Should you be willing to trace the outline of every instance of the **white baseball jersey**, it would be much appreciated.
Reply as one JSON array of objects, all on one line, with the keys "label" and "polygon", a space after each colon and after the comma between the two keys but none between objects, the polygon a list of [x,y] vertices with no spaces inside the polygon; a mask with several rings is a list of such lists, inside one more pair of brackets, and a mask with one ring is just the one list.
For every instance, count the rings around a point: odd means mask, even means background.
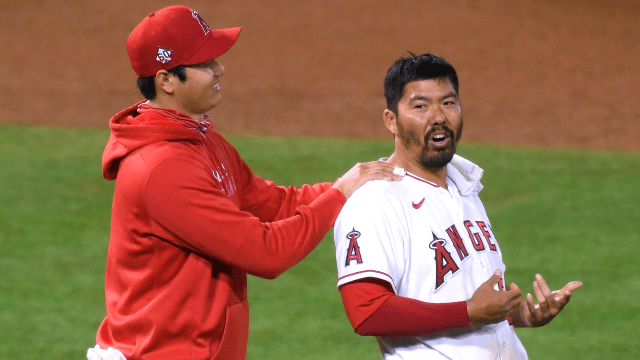
[{"label": "white baseball jersey", "polygon": [[[338,273],[338,286],[363,278],[378,278],[391,283],[397,295],[433,303],[444,303],[468,300],[479,286],[490,278],[496,269],[505,270],[500,249],[478,194],[482,187],[479,181],[484,170],[456,154],[447,168],[447,189],[407,172],[402,181],[371,181],[365,184],[348,199],[335,224],[334,235]],[[479,329],[455,329],[423,337],[377,337],[383,359],[527,359],[527,355],[512,326],[506,320],[501,323],[483,326]],[[504,282],[500,281],[499,287],[504,290]]]}]

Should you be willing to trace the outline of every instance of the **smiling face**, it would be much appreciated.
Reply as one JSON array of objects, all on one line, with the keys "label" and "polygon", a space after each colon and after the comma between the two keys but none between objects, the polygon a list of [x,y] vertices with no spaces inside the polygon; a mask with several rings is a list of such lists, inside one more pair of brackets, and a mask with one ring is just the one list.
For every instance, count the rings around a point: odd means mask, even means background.
[{"label": "smiling face", "polygon": [[451,160],[456,151],[456,147],[461,135],[463,122],[461,105],[458,95],[450,81],[445,78],[410,81],[404,86],[404,93],[398,104],[397,114],[387,108],[384,113],[385,124],[395,136],[396,147],[393,158],[409,171],[420,174],[425,171],[444,168]]},{"label": "smiling face", "polygon": [[180,83],[176,83],[175,87],[176,105],[181,111],[194,118],[198,118],[218,105],[221,100],[221,96],[219,84],[220,78],[224,73],[224,69],[220,63],[216,60],[212,60],[201,64],[189,66],[186,67],[186,81]]}]

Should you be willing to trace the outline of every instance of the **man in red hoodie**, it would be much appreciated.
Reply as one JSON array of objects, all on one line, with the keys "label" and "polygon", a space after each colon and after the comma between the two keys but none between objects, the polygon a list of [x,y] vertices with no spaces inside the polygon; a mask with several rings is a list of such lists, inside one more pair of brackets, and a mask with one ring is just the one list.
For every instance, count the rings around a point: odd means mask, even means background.
[{"label": "man in red hoodie", "polygon": [[127,49],[132,66],[139,78],[138,85],[146,100],[122,111],[110,120],[111,135],[103,155],[103,176],[109,180],[116,180],[112,212],[111,232],[105,277],[106,317],[98,329],[95,348],[88,349],[88,359],[245,359],[248,331],[247,274],[265,278],[275,278],[308,255],[331,228],[345,201],[357,187],[371,179],[400,180],[403,171],[381,161],[357,165],[335,182],[285,188],[254,175],[233,147],[211,128],[207,113],[221,101],[219,81],[225,70],[217,59],[235,43],[241,28],[212,30],[197,12],[183,6],[171,6],[150,14],[133,31],[127,40]]}]

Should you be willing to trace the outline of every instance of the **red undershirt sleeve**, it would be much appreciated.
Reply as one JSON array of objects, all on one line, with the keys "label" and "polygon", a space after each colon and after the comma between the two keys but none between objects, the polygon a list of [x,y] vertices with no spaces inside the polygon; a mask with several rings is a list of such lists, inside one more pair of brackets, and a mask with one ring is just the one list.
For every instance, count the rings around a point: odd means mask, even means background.
[{"label": "red undershirt sleeve", "polygon": [[465,301],[446,303],[429,303],[405,297],[395,295],[391,285],[383,280],[368,278],[343,285],[340,289],[344,306],[348,317],[357,334],[361,335],[384,336],[426,336],[451,329],[468,327],[469,323]]}]

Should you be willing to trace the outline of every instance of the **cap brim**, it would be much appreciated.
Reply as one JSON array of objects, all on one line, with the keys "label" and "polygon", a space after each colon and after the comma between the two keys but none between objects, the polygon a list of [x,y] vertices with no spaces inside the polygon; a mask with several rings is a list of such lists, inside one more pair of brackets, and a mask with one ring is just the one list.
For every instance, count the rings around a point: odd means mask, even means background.
[{"label": "cap brim", "polygon": [[236,28],[232,28],[211,30],[211,36],[195,54],[181,64],[185,65],[194,65],[215,59],[227,52],[236,42],[242,28],[238,27]]}]

